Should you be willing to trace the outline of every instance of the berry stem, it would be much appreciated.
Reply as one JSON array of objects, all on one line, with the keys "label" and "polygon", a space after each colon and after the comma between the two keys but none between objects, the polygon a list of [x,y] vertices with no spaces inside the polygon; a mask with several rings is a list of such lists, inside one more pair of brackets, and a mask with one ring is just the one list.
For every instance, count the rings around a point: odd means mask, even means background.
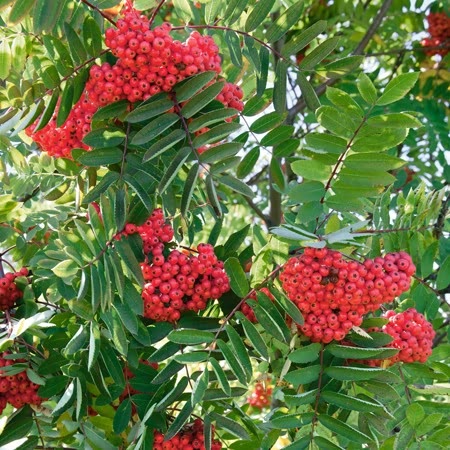
[{"label": "berry stem", "polygon": [[165,0],[161,0],[157,6],[155,8],[149,20],[149,27],[150,29],[159,11],[162,7],[165,2]]},{"label": "berry stem", "polygon": [[7,253],[16,247],[16,245],[14,245],[1,252],[0,255],[0,259]]},{"label": "berry stem", "polygon": [[79,0],[90,8],[96,11],[103,17],[108,21],[115,26],[116,26],[116,22],[109,17],[109,16],[96,6],[91,3],[87,0]]}]

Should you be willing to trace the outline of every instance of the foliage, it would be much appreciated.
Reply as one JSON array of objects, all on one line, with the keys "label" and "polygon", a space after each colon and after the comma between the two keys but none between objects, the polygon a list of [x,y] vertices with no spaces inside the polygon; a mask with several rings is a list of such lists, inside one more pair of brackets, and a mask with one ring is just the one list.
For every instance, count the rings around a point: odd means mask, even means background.
[{"label": "foliage", "polygon": [[[448,118],[448,36],[441,24],[436,49],[426,40],[427,14],[449,15],[443,4],[402,1],[229,0],[172,1],[134,0],[152,30],[169,21],[173,28],[163,36],[184,41],[194,31],[211,38],[202,41],[214,54],[214,41],[220,51],[221,65],[188,72],[189,63],[173,63],[184,75],[166,89],[115,96],[100,89],[94,106],[94,67],[112,71],[120,57],[109,50],[104,37],[116,38],[121,8],[117,0],[65,1],[35,0],[0,0],[0,238],[0,274],[2,378],[25,377],[42,399],[16,409],[0,395],[0,448],[159,448],[162,433],[172,443],[184,432],[193,439],[198,431],[206,448],[256,449],[358,449],[448,448],[448,303],[450,288]],[[279,277],[290,258],[327,247],[342,253],[347,261],[362,262],[400,252],[409,253],[417,269],[409,287],[388,306],[373,310],[343,340],[311,342],[301,331],[306,314],[283,288]],[[197,265],[202,242],[214,246],[214,280],[226,275],[229,292],[206,296],[215,301],[187,305],[186,294],[180,317],[167,322],[149,319],[142,296],[149,283],[143,267],[154,270],[159,256],[179,255]],[[401,312],[416,308],[434,327],[433,351],[426,363],[391,362],[399,350],[388,346],[393,339],[380,331],[388,321],[381,314],[389,308]],[[161,207],[174,236],[150,241],[151,231],[142,232],[151,213]],[[270,408],[261,412],[246,402],[256,386],[264,395],[263,407],[271,394]],[[72,131],[57,135],[48,149],[35,137],[65,127],[73,118]],[[59,154],[55,146],[68,134],[81,133],[76,145]],[[203,292],[211,287],[199,274],[194,283]],[[14,300],[3,290],[13,282]]]}]

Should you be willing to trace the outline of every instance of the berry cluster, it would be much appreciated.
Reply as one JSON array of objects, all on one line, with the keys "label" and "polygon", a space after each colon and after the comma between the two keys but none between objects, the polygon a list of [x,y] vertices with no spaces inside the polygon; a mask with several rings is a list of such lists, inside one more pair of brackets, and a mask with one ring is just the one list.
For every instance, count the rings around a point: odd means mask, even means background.
[{"label": "berry cluster", "polygon": [[[22,408],[26,404],[36,405],[36,406],[41,404],[43,400],[37,393],[39,386],[29,380],[25,370],[13,375],[7,375],[4,371],[0,369],[0,414],[9,402],[16,409]],[[6,352],[0,353],[0,368],[10,366],[16,363],[26,362],[22,359],[14,359],[4,358],[10,353]]]},{"label": "berry cluster", "polygon": [[128,235],[138,233],[143,241],[143,249],[145,254],[162,254],[164,248],[164,244],[169,242],[173,239],[174,231],[170,224],[165,223],[164,217],[162,209],[159,208],[154,210],[145,222],[141,225],[136,225],[129,223],[127,223],[124,230],[116,235],[116,239],[120,239],[124,235]]},{"label": "berry cluster", "polygon": [[[66,121],[61,127],[56,127],[56,119],[59,110],[58,106],[49,123],[39,131],[34,132],[39,119],[25,131],[41,148],[52,156],[71,158],[71,151],[75,148],[90,149],[81,141],[91,130],[92,115],[101,107],[123,99],[133,102],[145,100],[160,92],[170,92],[176,83],[188,77],[204,71],[221,72],[221,60],[218,47],[210,36],[203,36],[196,31],[192,32],[185,42],[175,40],[170,36],[171,24],[165,23],[150,30],[150,20],[134,9],[131,2],[127,2],[121,18],[117,22],[117,28],[108,28],[105,33],[106,44],[117,59],[115,64],[104,63],[100,65],[95,64],[91,67],[87,83],[79,101],[75,104]],[[226,83],[217,99],[225,105],[243,111],[242,90],[232,83]]]},{"label": "berry cluster", "polygon": [[265,387],[260,381],[255,384],[254,390],[251,395],[247,399],[247,403],[251,406],[255,408],[262,409],[266,407],[270,406],[271,401],[272,389],[270,386]]},{"label": "berry cluster", "polygon": [[[157,431],[154,432],[154,439],[153,450],[205,450],[204,435],[204,427],[203,423],[200,419],[196,419],[193,423],[187,425],[175,436],[169,440],[165,441],[163,434]],[[223,447],[220,441],[213,439],[211,443],[211,450],[219,450]]]},{"label": "berry cluster", "polygon": [[144,317],[159,321],[166,321],[173,322],[179,319],[183,311],[188,310],[197,312],[206,308],[209,299],[217,299],[230,289],[229,280],[223,268],[223,262],[218,260],[211,245],[207,244],[199,244],[197,248],[198,255],[181,253],[177,250],[172,250],[167,257],[158,252],[153,254],[153,259],[150,264],[146,263],[141,264],[143,276],[146,282],[142,295],[144,302]]},{"label": "berry cluster", "polygon": [[299,329],[314,342],[328,343],[334,340],[342,340],[352,327],[361,325],[363,314],[379,309],[382,303],[392,302],[397,296],[409,289],[411,276],[416,270],[409,255],[405,252],[393,253],[360,263],[343,259],[343,254],[326,248],[321,249],[307,248],[301,256],[291,258],[286,264],[280,276],[283,288],[304,315],[305,324]]},{"label": "berry cluster", "polygon": [[183,311],[190,310],[197,312],[206,308],[207,302],[211,299],[217,299],[230,289],[229,280],[223,268],[223,262],[218,260],[211,245],[207,244],[199,244],[196,251],[189,251],[181,252],[175,249],[166,249],[166,245],[173,239],[174,231],[170,224],[165,223],[162,210],[157,208],[142,226],[127,224],[123,232],[116,234],[116,239],[121,239],[122,236],[137,233],[141,236],[146,260],[141,265],[143,276],[146,282],[142,294],[144,305],[144,317],[159,321],[175,322],[179,319]]},{"label": "berry cluster", "polygon": [[[241,307],[242,312],[251,322],[256,323],[257,321],[254,311],[252,307],[246,303],[244,303]],[[269,290],[268,288],[264,287],[260,289],[260,291],[272,300],[274,300],[274,298],[272,294]],[[256,300],[257,300],[256,291],[255,291],[250,294],[249,299]]]},{"label": "berry cluster", "polygon": [[427,16],[428,26],[429,24],[428,30],[430,37],[422,40],[421,44],[425,47],[436,47],[441,46],[448,43],[447,48],[432,48],[425,53],[430,56],[437,54],[444,56],[449,52],[450,38],[450,18],[444,12],[438,12],[436,13],[431,13]]},{"label": "berry cluster", "polygon": [[[425,363],[432,352],[433,340],[435,336],[435,332],[431,324],[427,321],[423,315],[419,313],[412,307],[403,312],[397,313],[391,309],[382,316],[390,320],[380,329],[375,330],[380,331],[390,335],[394,340],[386,346],[399,349],[399,353],[388,360],[389,365],[398,362],[403,362],[407,363],[418,362]],[[364,362],[372,366],[379,366],[385,362],[382,360],[370,360]]]},{"label": "berry cluster", "polygon": [[27,276],[29,271],[25,268],[22,268],[19,272],[13,273],[8,273],[4,275],[4,277],[0,278],[0,310],[3,311],[11,309],[15,305],[16,301],[23,297],[23,293],[17,286],[14,281],[17,277],[22,276]]}]

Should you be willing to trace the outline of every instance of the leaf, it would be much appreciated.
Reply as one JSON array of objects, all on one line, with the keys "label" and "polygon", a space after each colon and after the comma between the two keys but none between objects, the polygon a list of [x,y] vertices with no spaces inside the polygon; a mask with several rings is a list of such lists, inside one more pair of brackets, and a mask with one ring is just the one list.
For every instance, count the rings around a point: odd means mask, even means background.
[{"label": "leaf", "polygon": [[318,133],[309,133],[305,138],[306,143],[305,148],[316,153],[325,153],[340,154],[345,152],[347,145],[347,141],[341,138],[330,134]]},{"label": "leaf", "polygon": [[163,177],[160,182],[158,188],[159,193],[164,193],[165,191],[172,182],[187,159],[191,153],[192,149],[188,147],[182,148],[172,160],[169,166],[166,170]]},{"label": "leaf", "polygon": [[325,105],[317,109],[316,114],[317,119],[320,124],[329,131],[338,136],[347,139],[352,137],[358,126],[353,121],[351,117],[335,108],[331,106]]},{"label": "leaf", "polygon": [[342,447],[339,446],[330,441],[324,437],[320,436],[315,436],[314,438],[314,442],[320,450],[342,450]]},{"label": "leaf", "polygon": [[[260,72],[257,76],[257,85],[256,96],[262,96],[267,93],[266,89],[268,77],[268,72],[270,60],[270,56],[269,51],[265,46],[261,46],[259,54],[260,64],[261,67]],[[253,113],[256,108],[251,108],[248,102],[245,106],[243,113],[246,115],[252,115],[249,113]],[[267,103],[262,99],[260,99],[263,106]]]},{"label": "leaf", "polygon": [[123,142],[125,137],[125,133],[121,129],[113,127],[105,127],[103,128],[99,128],[90,132],[83,138],[83,142],[90,147],[97,148],[106,148],[115,147],[119,145]]},{"label": "leaf", "polygon": [[278,145],[291,138],[294,131],[294,127],[290,125],[281,125],[267,133],[261,140],[260,143],[261,146],[273,146]]},{"label": "leaf", "polygon": [[193,410],[193,407],[190,401],[188,401],[179,412],[175,419],[170,426],[167,431],[165,435],[165,440],[169,440],[176,435],[186,422],[189,418]]},{"label": "leaf", "polygon": [[174,113],[167,113],[156,118],[152,121],[146,125],[140,130],[136,133],[131,142],[134,145],[141,145],[146,143],[158,136],[173,125],[179,120],[179,116]]},{"label": "leaf", "polygon": [[295,363],[301,363],[303,364],[315,361],[319,358],[319,353],[322,347],[320,343],[314,343],[309,345],[302,347],[294,351],[288,355],[288,359]]},{"label": "leaf", "polygon": [[284,57],[288,57],[297,53],[305,47],[315,38],[326,30],[327,26],[327,22],[324,20],[320,20],[305,30],[300,33],[295,35],[286,43],[282,49],[282,54]]},{"label": "leaf", "polygon": [[311,70],[315,69],[316,65],[318,64],[335,49],[340,39],[341,38],[337,36],[326,40],[318,46],[305,56],[298,66],[302,70]]},{"label": "leaf", "polygon": [[0,446],[5,449],[17,448],[12,443],[27,436],[34,424],[31,407],[26,406],[7,417],[8,420],[0,435]]},{"label": "leaf", "polygon": [[212,206],[217,217],[221,217],[222,213],[220,204],[214,183],[213,177],[209,174],[208,174],[205,179],[206,190],[208,199]]},{"label": "leaf", "polygon": [[245,334],[255,349],[264,359],[268,360],[269,358],[267,347],[263,339],[257,329],[241,312],[237,312],[236,315],[243,327]]},{"label": "leaf", "polygon": [[383,359],[388,357],[393,356],[398,353],[398,349],[392,348],[366,348],[350,347],[342,345],[333,344],[328,346],[327,347],[327,351],[333,355],[340,358],[347,359]]},{"label": "leaf", "polygon": [[216,343],[219,349],[222,353],[231,370],[234,374],[240,383],[245,385],[247,381],[246,380],[246,375],[244,370],[241,364],[233,352],[229,345],[220,339],[217,339]]},{"label": "leaf", "polygon": [[54,417],[58,417],[71,406],[75,399],[76,392],[75,387],[74,380],[69,385],[64,393],[54,408],[52,414]]},{"label": "leaf", "polygon": [[351,426],[343,422],[328,415],[324,414],[320,414],[318,417],[319,422],[324,426],[333,432],[339,435],[344,437],[349,440],[361,444],[365,444],[374,440],[365,434],[357,430]]},{"label": "leaf", "polygon": [[315,111],[321,106],[320,101],[313,87],[306,77],[303,73],[297,73],[297,81],[301,91],[306,103],[307,107],[313,111]]},{"label": "leaf", "polygon": [[384,369],[378,368],[368,368],[337,366],[332,366],[325,368],[324,373],[325,373],[332,378],[343,381],[355,381],[368,380],[376,377],[384,372]]},{"label": "leaf", "polygon": [[11,68],[12,60],[11,49],[6,39],[3,39],[0,45],[0,79],[5,80],[9,75]]},{"label": "leaf", "polygon": [[226,260],[224,264],[224,268],[229,278],[230,282],[230,286],[233,291],[239,297],[244,297],[250,290],[248,281],[240,263],[238,259],[234,257],[231,257]]},{"label": "leaf", "polygon": [[142,286],[144,282],[140,265],[130,246],[130,245],[127,241],[122,239],[122,240],[115,241],[115,247],[119,254],[122,260],[139,285]]},{"label": "leaf", "polygon": [[54,274],[58,277],[63,278],[71,278],[76,275],[79,269],[79,268],[73,260],[64,260],[66,261],[62,261],[55,265],[55,266],[52,270]]},{"label": "leaf", "polygon": [[97,360],[98,356],[100,352],[100,330],[98,325],[96,321],[91,321],[90,326],[89,350],[88,353],[88,361],[87,366],[89,372]]},{"label": "leaf", "polygon": [[187,23],[191,20],[192,16],[192,11],[190,5],[192,3],[187,0],[173,0],[173,4],[175,8],[175,10],[178,16],[186,23]]},{"label": "leaf", "polygon": [[239,164],[236,170],[236,174],[238,178],[244,178],[249,175],[254,168],[259,158],[260,154],[260,147],[254,147],[246,154]]},{"label": "leaf", "polygon": [[271,289],[274,296],[275,300],[288,315],[299,325],[304,325],[304,319],[300,311],[296,305],[281,292]]},{"label": "leaf", "polygon": [[216,82],[206,88],[195,96],[191,98],[188,102],[184,104],[181,110],[181,114],[187,119],[189,119],[214,100],[221,91],[224,85],[224,82]]},{"label": "leaf", "polygon": [[146,190],[138,180],[134,177],[126,173],[123,176],[123,180],[130,186],[137,195],[142,203],[150,213],[154,208],[152,199]]},{"label": "leaf", "polygon": [[342,111],[347,114],[351,116],[355,121],[362,121],[364,116],[364,112],[360,105],[346,92],[340,89],[328,87],[326,93],[327,98],[337,107]]},{"label": "leaf", "polygon": [[224,123],[217,125],[214,127],[196,137],[193,141],[194,147],[199,148],[207,144],[215,143],[223,139],[228,137],[242,127],[240,124],[231,122],[232,123]]},{"label": "leaf", "polygon": [[216,109],[200,115],[191,121],[188,126],[189,132],[193,133],[203,128],[208,126],[219,122],[223,122],[223,120],[231,118],[237,115],[238,111],[235,109],[226,107],[228,108]]},{"label": "leaf", "polygon": [[60,127],[64,124],[68,117],[72,109],[73,103],[74,87],[72,81],[68,80],[62,94],[61,101],[59,105],[59,109],[57,114],[56,127]]},{"label": "leaf", "polygon": [[198,163],[194,163],[191,167],[188,173],[183,191],[181,202],[180,210],[182,215],[186,216],[197,182],[200,171],[200,167]]},{"label": "leaf", "polygon": [[269,169],[270,177],[271,182],[281,191],[284,191],[286,187],[286,182],[284,174],[280,163],[277,158],[271,158]]},{"label": "leaf", "polygon": [[243,341],[241,337],[237,332],[231,325],[227,324],[225,328],[232,348],[241,365],[244,369],[247,375],[247,380],[250,381],[253,371],[251,362]]},{"label": "leaf", "polygon": [[47,89],[54,89],[58,87],[59,87],[60,81],[59,75],[58,72],[54,66],[50,64],[44,68],[41,74],[44,85]]},{"label": "leaf", "polygon": [[450,255],[446,257],[446,258],[440,266],[437,276],[436,282],[436,286],[438,290],[442,290],[446,288],[450,283]]},{"label": "leaf", "polygon": [[102,50],[102,36],[100,28],[95,20],[92,16],[86,16],[83,25],[82,31],[84,44],[87,51],[91,56],[98,56]]},{"label": "leaf", "polygon": [[80,38],[79,38],[78,34],[72,27],[69,23],[65,22],[64,25],[64,31],[69,47],[70,53],[75,64],[80,65],[87,60],[87,53]]},{"label": "leaf", "polygon": [[288,406],[290,407],[294,407],[303,405],[310,404],[316,401],[317,397],[317,389],[312,389],[314,390],[307,391],[299,394],[293,395],[285,395],[285,400]]},{"label": "leaf", "polygon": [[381,404],[367,400],[365,400],[340,393],[335,392],[326,390],[321,391],[321,400],[334,405],[340,408],[353,411],[368,412],[379,412],[383,410],[383,406]]},{"label": "leaf", "polygon": [[304,4],[303,0],[299,0],[290,7],[282,14],[270,25],[265,34],[265,40],[269,43],[273,43],[277,41],[291,29],[299,20],[301,16],[304,9]]},{"label": "leaf", "polygon": [[109,104],[98,109],[94,114],[92,118],[93,122],[97,121],[106,120],[120,116],[127,112],[129,104],[127,100],[122,100]]},{"label": "leaf", "polygon": [[244,28],[246,32],[250,32],[256,29],[266,18],[270,12],[276,0],[261,0],[256,3],[253,9],[248,16],[245,24]]},{"label": "leaf", "polygon": [[8,21],[9,24],[15,24],[21,21],[28,15],[36,0],[23,0],[14,2],[9,14]]},{"label": "leaf", "polygon": [[209,370],[204,370],[202,374],[198,377],[192,389],[191,404],[194,406],[202,401],[209,383]]},{"label": "leaf", "polygon": [[[361,55],[354,55],[338,59],[332,62],[325,65],[323,69],[327,78],[339,78],[358,69],[365,57]],[[318,70],[319,74],[323,70]]]},{"label": "leaf", "polygon": [[184,130],[179,129],[175,129],[166,136],[163,137],[153,144],[150,147],[146,152],[142,160],[143,164],[144,163],[162,154],[167,150],[174,147],[176,143],[186,138],[186,134]]},{"label": "leaf", "polygon": [[107,439],[104,432],[100,429],[95,427],[93,423],[86,421],[83,425],[83,431],[86,437],[87,441],[91,443],[96,448],[100,448],[103,450],[113,450],[117,448],[116,446],[111,444]]},{"label": "leaf", "polygon": [[64,350],[64,354],[65,356],[74,354],[83,347],[87,339],[88,333],[83,323],[74,335],[67,344]]},{"label": "leaf", "polygon": [[327,166],[320,162],[315,160],[297,160],[292,163],[291,166],[294,173],[305,178],[305,179],[317,181],[324,181],[328,180],[331,175],[331,166]]},{"label": "leaf", "polygon": [[245,196],[251,198],[253,198],[255,195],[251,188],[246,184],[239,180],[231,176],[227,175],[224,175],[219,178],[219,182],[227,186],[232,189],[232,190]]},{"label": "leaf", "polygon": [[238,34],[231,30],[225,30],[225,41],[228,47],[230,55],[231,62],[237,67],[242,67],[242,56],[241,43]]},{"label": "leaf", "polygon": [[225,372],[218,361],[213,358],[210,358],[209,361],[216,375],[220,387],[226,395],[231,396],[231,389]]},{"label": "leaf", "polygon": [[188,384],[188,380],[187,377],[183,377],[176,382],[174,386],[159,402],[155,407],[155,411],[157,412],[165,410],[167,406],[171,405],[174,402],[179,399],[179,398],[184,392]]},{"label": "leaf", "polygon": [[176,99],[178,103],[184,102],[190,99],[200,91],[206,87],[211,81],[217,77],[217,72],[213,71],[207,71],[195,75],[187,79],[181,83],[176,85],[174,89],[176,95]]},{"label": "leaf", "polygon": [[224,159],[228,158],[237,154],[241,150],[243,145],[237,142],[228,142],[223,144],[217,145],[210,148],[201,153],[199,158],[201,163],[207,163],[211,164]]},{"label": "leaf", "polygon": [[295,386],[296,388],[301,385],[312,383],[318,379],[321,371],[321,365],[312,365],[307,367],[299,369],[292,371],[285,375],[284,379]]},{"label": "leaf", "polygon": [[90,167],[94,167],[110,165],[115,164],[121,162],[124,156],[122,150],[117,147],[107,147],[95,149],[91,151],[82,153],[77,159],[80,163],[86,166]]},{"label": "leaf", "polygon": [[113,429],[114,433],[119,434],[123,432],[126,429],[131,418],[132,408],[131,401],[129,397],[123,400],[119,405],[116,410],[113,421]]},{"label": "leaf", "polygon": [[287,82],[287,73],[288,63],[283,60],[278,60],[275,71],[275,77],[273,95],[273,101],[274,107],[277,112],[283,113],[286,108]]},{"label": "leaf", "polygon": [[419,128],[423,126],[421,122],[417,118],[410,114],[403,112],[399,113],[392,113],[379,115],[371,117],[368,119],[367,123],[369,126],[383,128],[395,128],[399,127],[410,128]]},{"label": "leaf", "polygon": [[215,337],[213,333],[206,331],[190,329],[182,329],[180,330],[175,330],[171,331],[167,337],[168,340],[177,344],[186,345],[196,345],[205,343],[209,343],[213,342]]},{"label": "leaf", "polygon": [[380,98],[376,101],[376,105],[381,106],[389,104],[397,101],[403,98],[412,88],[415,84],[419,76],[419,72],[412,72],[410,73],[402,74],[398,76],[389,82]]},{"label": "leaf", "polygon": [[418,425],[416,429],[415,427],[415,432],[417,436],[422,436],[429,433],[431,431],[438,426],[444,417],[444,415],[439,413],[433,413],[424,418],[423,422]]},{"label": "leaf", "polygon": [[205,23],[208,24],[212,24],[214,23],[216,18],[219,14],[220,10],[222,6],[222,2],[215,0],[211,0],[213,1],[208,2],[205,7]]},{"label": "leaf", "polygon": [[[174,106],[173,101],[167,98],[167,93],[162,98],[158,96],[151,97],[150,100],[144,103],[128,114],[125,119],[128,122],[133,123],[137,123],[144,122],[150,119],[168,111]],[[106,109],[109,105],[105,107]]]},{"label": "leaf", "polygon": [[248,0],[229,0],[227,8],[223,16],[227,25],[229,26],[238,20],[241,16],[248,3]]},{"label": "leaf", "polygon": [[413,428],[415,428],[422,422],[425,417],[425,412],[423,408],[420,404],[415,403],[411,403],[406,409],[406,417],[408,421]]},{"label": "leaf", "polygon": [[371,105],[375,104],[377,97],[377,93],[375,87],[370,79],[365,73],[361,73],[358,80],[357,87],[359,92],[362,97],[367,103]]},{"label": "leaf", "polygon": [[381,171],[393,170],[401,167],[406,163],[402,159],[382,153],[361,153],[359,154],[352,154],[346,157],[344,164],[348,168],[355,170],[359,170],[363,172],[372,170]]},{"label": "leaf", "polygon": [[220,415],[214,412],[209,412],[208,415],[212,420],[216,422],[216,426],[220,429],[226,430],[227,431],[238,438],[244,440],[250,440],[250,437],[245,429],[237,422],[233,420],[222,415]]}]

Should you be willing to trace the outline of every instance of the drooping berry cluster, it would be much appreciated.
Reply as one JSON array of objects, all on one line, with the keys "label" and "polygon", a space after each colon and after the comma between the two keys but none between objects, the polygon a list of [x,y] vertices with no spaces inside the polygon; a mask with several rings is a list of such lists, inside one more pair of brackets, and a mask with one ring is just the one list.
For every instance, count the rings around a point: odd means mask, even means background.
[{"label": "drooping berry cluster", "polygon": [[431,13],[427,16],[428,26],[428,31],[431,37],[423,39],[421,43],[423,47],[437,47],[441,46],[443,48],[432,48],[425,52],[430,56],[437,54],[444,56],[449,52],[450,42],[450,17],[443,12],[437,12],[435,13]]},{"label": "drooping berry cluster", "polygon": [[199,244],[197,248],[198,255],[188,252],[187,254],[173,249],[166,258],[163,254],[158,252],[153,254],[152,262],[141,264],[143,276],[146,282],[142,295],[144,302],[144,317],[159,321],[175,322],[179,319],[183,311],[189,310],[197,312],[206,308],[209,299],[217,299],[230,289],[229,280],[223,268],[223,262],[218,260],[211,245],[207,244]]},{"label": "drooping berry cluster", "polygon": [[[246,303],[242,303],[244,304],[240,307],[242,312],[251,322],[256,323],[257,321],[254,311],[252,307]],[[260,289],[260,291],[272,300],[274,300],[274,298],[272,294],[269,290],[268,288],[264,287]],[[249,297],[249,299],[256,300],[257,300],[256,291],[253,291]]]},{"label": "drooping berry cluster", "polygon": [[[399,349],[399,353],[388,360],[389,365],[399,362],[403,362],[407,363],[418,362],[425,363],[431,354],[432,350],[433,340],[435,336],[435,332],[431,324],[427,321],[423,315],[413,308],[410,308],[403,312],[397,313],[392,310],[387,311],[382,315],[390,321],[379,330],[393,337],[393,341],[386,346]],[[370,360],[365,362],[372,366],[378,366],[386,363],[384,360]]]},{"label": "drooping berry cluster", "polygon": [[262,409],[270,406],[271,401],[272,389],[270,386],[264,386],[262,382],[257,382],[252,393],[247,399],[247,403],[251,406],[255,408]]},{"label": "drooping berry cluster", "polygon": [[145,254],[160,255],[164,249],[164,244],[169,242],[173,239],[174,231],[171,225],[165,222],[162,209],[159,208],[154,210],[147,220],[141,225],[136,225],[129,223],[127,223],[124,230],[116,236],[119,240],[122,235],[128,235],[138,233],[143,241],[143,249]]},{"label": "drooping berry cluster", "polygon": [[25,268],[22,268],[19,272],[13,273],[8,273],[4,275],[4,277],[0,278],[0,310],[3,311],[11,309],[19,299],[23,297],[23,292],[19,289],[15,283],[15,279],[20,276],[27,276],[29,271]]},{"label": "drooping berry cluster", "polygon": [[[27,404],[39,406],[44,399],[40,397],[37,393],[39,386],[29,380],[25,370],[13,375],[7,375],[6,371],[0,369],[0,414],[8,403],[18,409]],[[22,363],[26,361],[22,359],[15,359],[5,358],[10,353],[6,352],[0,353],[0,368],[10,366],[16,363]]]},{"label": "drooping berry cluster", "polygon": [[[45,151],[52,156],[71,158],[71,151],[75,148],[89,150],[88,146],[81,141],[91,130],[92,115],[101,107],[123,99],[133,102],[145,100],[161,91],[170,92],[176,83],[188,77],[204,71],[215,71],[218,75],[221,70],[221,60],[218,47],[210,36],[204,36],[196,31],[192,32],[185,42],[175,40],[170,36],[171,24],[165,23],[150,30],[150,20],[134,9],[131,2],[127,2],[122,14],[122,18],[117,21],[117,28],[108,28],[105,33],[106,44],[118,59],[113,65],[106,63],[99,65],[95,64],[91,67],[84,91],[61,127],[57,127],[56,120],[59,110],[58,105],[50,122],[40,130],[35,132],[39,119],[26,130],[27,134]],[[243,111],[242,90],[234,84],[226,83],[222,91],[217,98],[226,106],[230,106]]]},{"label": "drooping berry cluster", "polygon": [[[187,425],[175,436],[169,440],[165,441],[163,434],[157,431],[154,432],[154,439],[153,450],[205,450],[204,435],[204,424],[200,419],[196,419],[193,423]],[[211,443],[211,450],[219,450],[223,447],[220,441],[213,439]]]},{"label": "drooping berry cluster", "polygon": [[409,255],[404,252],[395,253],[362,262],[344,260],[342,253],[325,248],[321,249],[306,248],[301,256],[291,258],[286,264],[280,276],[283,288],[304,315],[305,324],[299,329],[314,342],[322,342],[327,343],[333,340],[342,340],[352,327],[361,325],[363,314],[379,309],[381,304],[391,302],[399,295],[409,289],[411,276],[416,270]]},{"label": "drooping berry cluster", "polygon": [[121,239],[122,236],[137,233],[141,236],[146,260],[141,266],[144,279],[146,283],[142,293],[144,304],[144,317],[159,321],[176,322],[180,317],[182,312],[189,310],[197,312],[206,308],[207,302],[212,299],[217,299],[230,289],[229,280],[223,268],[223,262],[218,260],[211,245],[207,244],[199,244],[196,251],[192,250],[185,250],[181,251],[165,246],[173,239],[174,231],[170,224],[166,223],[161,209],[156,209],[142,226],[127,224],[123,232],[116,234],[116,239]]}]

